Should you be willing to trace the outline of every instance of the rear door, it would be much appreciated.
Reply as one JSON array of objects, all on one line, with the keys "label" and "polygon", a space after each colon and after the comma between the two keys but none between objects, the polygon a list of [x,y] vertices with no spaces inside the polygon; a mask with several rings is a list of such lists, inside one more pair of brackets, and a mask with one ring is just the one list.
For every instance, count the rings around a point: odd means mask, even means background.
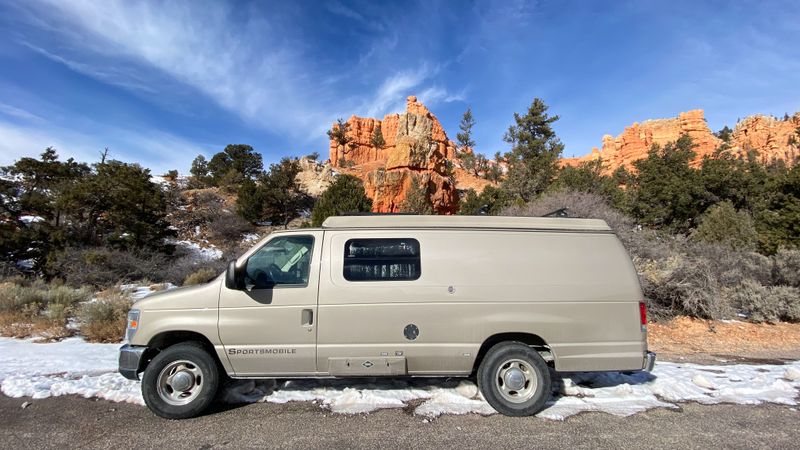
[{"label": "rear door", "polygon": [[285,233],[277,234],[249,257],[244,263],[245,289],[238,290],[221,287],[219,314],[219,334],[227,355],[237,376],[257,376],[312,375],[316,373],[316,325],[320,259],[323,231],[309,231],[300,233]]}]

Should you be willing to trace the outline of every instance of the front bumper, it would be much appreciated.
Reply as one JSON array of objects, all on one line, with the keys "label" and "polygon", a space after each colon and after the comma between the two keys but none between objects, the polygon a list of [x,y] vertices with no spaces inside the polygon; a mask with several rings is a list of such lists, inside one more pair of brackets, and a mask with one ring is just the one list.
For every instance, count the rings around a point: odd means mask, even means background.
[{"label": "front bumper", "polygon": [[147,348],[143,346],[133,346],[126,344],[120,348],[119,365],[119,373],[128,379],[138,381],[142,358]]},{"label": "front bumper", "polygon": [[652,352],[648,351],[645,356],[644,358],[643,365],[643,370],[647,372],[651,372],[653,369],[655,365],[656,358],[656,354]]}]

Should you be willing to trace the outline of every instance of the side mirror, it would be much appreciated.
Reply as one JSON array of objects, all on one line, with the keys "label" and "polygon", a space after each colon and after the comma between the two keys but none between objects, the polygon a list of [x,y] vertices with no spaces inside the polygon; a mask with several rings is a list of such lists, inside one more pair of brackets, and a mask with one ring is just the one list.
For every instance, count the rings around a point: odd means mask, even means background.
[{"label": "side mirror", "polygon": [[228,264],[226,271],[225,284],[228,289],[238,290],[241,289],[242,282],[243,280],[236,267],[236,261],[232,259]]}]

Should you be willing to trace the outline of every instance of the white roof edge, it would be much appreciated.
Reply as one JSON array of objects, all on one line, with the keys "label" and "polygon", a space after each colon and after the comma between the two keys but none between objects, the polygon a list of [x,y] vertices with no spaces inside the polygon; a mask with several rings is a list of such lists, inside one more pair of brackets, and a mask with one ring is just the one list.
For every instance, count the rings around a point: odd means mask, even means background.
[{"label": "white roof edge", "polygon": [[557,218],[502,216],[454,216],[432,215],[357,215],[355,216],[332,216],[326,219],[322,225],[322,229],[341,228],[479,228],[512,229],[561,230],[572,231],[612,231],[606,222],[599,219]]}]

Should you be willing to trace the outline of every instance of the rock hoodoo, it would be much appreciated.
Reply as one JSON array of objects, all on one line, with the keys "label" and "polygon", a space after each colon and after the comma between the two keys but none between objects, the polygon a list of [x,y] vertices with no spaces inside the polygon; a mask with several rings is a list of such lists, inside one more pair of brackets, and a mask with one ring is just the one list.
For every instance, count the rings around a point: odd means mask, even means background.
[{"label": "rock hoodoo", "polygon": [[[713,156],[723,142],[709,129],[702,110],[693,110],[682,113],[676,118],[650,120],[629,126],[617,137],[606,135],[602,137],[602,149],[593,148],[591,153],[580,157],[562,159],[564,165],[577,165],[583,162],[602,159],[605,173],[610,173],[622,166],[630,170],[634,161],[645,158],[653,143],[662,146],[675,141],[684,133],[689,135],[696,146],[694,150],[696,156],[692,163],[697,168],[705,156]],[[800,113],[796,113],[793,117],[783,120],[765,116],[751,116],[738,123],[732,132],[727,152],[737,156],[742,156],[753,150],[758,151],[758,157],[762,163],[778,159],[792,163],[800,154],[800,136],[795,135],[800,124]]]},{"label": "rock hoodoo", "polygon": [[[435,212],[441,214],[456,213],[458,199],[454,179],[448,172],[448,159],[456,158],[456,146],[448,138],[438,119],[421,103],[413,96],[408,96],[405,113],[387,115],[382,120],[352,116],[348,119],[347,144],[342,144],[332,138],[330,145],[330,163],[343,171],[350,171],[364,179],[366,194],[373,199],[373,210],[377,212],[397,212],[414,182],[419,182],[424,186]],[[372,144],[373,133],[379,125],[385,142],[381,149]]]}]

